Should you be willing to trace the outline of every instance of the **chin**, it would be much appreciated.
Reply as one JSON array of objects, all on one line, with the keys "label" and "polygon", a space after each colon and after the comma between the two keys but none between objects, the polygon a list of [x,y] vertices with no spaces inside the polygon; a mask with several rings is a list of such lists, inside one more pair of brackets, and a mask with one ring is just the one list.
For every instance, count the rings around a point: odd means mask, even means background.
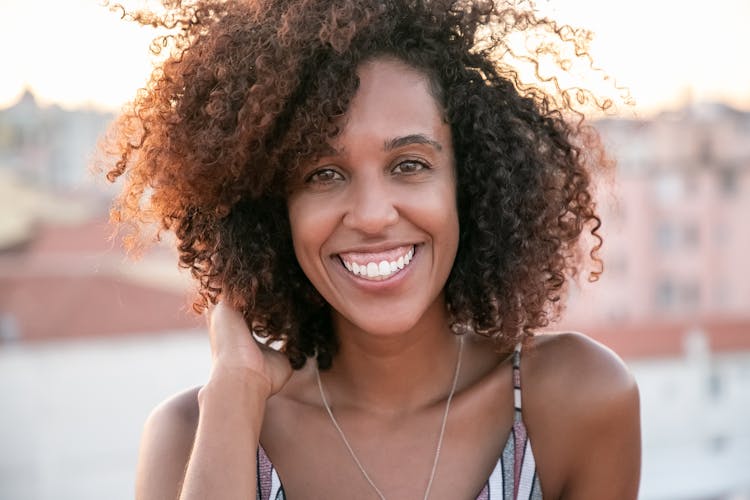
[{"label": "chin", "polygon": [[388,337],[406,333],[415,328],[418,323],[420,318],[415,315],[412,315],[396,312],[378,314],[363,318],[355,316],[347,316],[346,320],[360,330],[374,336]]}]

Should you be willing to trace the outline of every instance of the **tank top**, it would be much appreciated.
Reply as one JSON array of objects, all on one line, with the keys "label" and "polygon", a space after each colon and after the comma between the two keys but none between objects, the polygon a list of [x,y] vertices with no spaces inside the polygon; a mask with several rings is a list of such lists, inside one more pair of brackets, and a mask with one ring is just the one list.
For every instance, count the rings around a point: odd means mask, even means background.
[{"label": "tank top", "polygon": [[[494,468],[475,500],[542,500],[542,494],[530,441],[522,417],[522,408],[520,366],[521,343],[514,348],[512,376],[514,395],[514,422],[509,436],[500,454]],[[262,446],[259,445],[257,456],[257,493],[256,500],[285,500],[284,488],[274,467]]]}]

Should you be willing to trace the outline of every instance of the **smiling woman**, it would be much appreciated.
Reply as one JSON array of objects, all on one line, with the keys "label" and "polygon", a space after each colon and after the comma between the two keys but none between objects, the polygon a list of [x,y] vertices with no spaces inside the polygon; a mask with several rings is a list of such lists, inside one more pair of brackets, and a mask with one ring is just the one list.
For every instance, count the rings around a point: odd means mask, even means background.
[{"label": "smiling woman", "polygon": [[[609,166],[595,136],[571,104],[595,98],[583,89],[563,89],[520,81],[511,59],[532,57],[511,51],[506,41],[519,34],[543,41],[546,52],[568,46],[585,59],[585,43],[571,30],[506,2],[437,0],[264,0],[255,2],[199,1],[185,5],[167,0],[165,18],[142,12],[132,16],[141,23],[174,25],[173,52],[119,120],[106,147],[117,155],[108,177],[127,179],[112,216],[118,221],[154,221],[177,234],[181,265],[190,269],[201,287],[195,309],[208,312],[214,366],[206,385],[172,397],[150,415],[140,448],[138,498],[386,498],[397,499],[580,498],[613,499],[636,498],[640,449],[637,388],[617,356],[579,334],[542,335],[541,330],[558,315],[568,279],[579,271],[583,254],[595,263],[601,240],[591,192],[592,174]],[[594,248],[581,247],[584,232],[593,238]]]},{"label": "smiling woman", "polygon": [[377,58],[361,65],[358,70],[359,86],[340,125],[341,131],[331,142],[336,154],[323,156],[300,170],[301,182],[294,184],[287,201],[292,239],[297,260],[306,276],[331,308],[335,324],[341,318],[369,333],[394,334],[413,329],[424,313],[440,295],[453,265],[458,244],[458,220],[453,150],[450,126],[442,119],[442,112],[430,91],[428,77],[395,58]]}]

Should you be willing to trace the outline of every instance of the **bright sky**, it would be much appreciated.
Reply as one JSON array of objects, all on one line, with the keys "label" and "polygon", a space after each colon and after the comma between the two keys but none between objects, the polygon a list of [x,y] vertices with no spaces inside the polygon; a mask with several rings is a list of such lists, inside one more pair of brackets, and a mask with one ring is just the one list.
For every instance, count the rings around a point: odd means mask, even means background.
[{"label": "bright sky", "polygon": [[[722,100],[750,110],[750,66],[747,62],[750,49],[750,0],[713,0],[709,3],[679,0],[536,0],[541,9],[550,11],[560,21],[589,29],[595,33],[592,49],[596,62],[621,83],[629,86],[638,104],[637,113],[647,114],[660,107],[673,107],[685,101],[690,94],[694,100]],[[55,102],[67,107],[86,105],[116,110],[145,82],[150,70],[148,46],[154,31],[121,20],[94,0],[1,0],[0,18],[5,20],[0,36],[0,57],[2,72],[0,79],[0,107],[5,107],[17,99],[25,87],[30,87],[43,104]]]}]

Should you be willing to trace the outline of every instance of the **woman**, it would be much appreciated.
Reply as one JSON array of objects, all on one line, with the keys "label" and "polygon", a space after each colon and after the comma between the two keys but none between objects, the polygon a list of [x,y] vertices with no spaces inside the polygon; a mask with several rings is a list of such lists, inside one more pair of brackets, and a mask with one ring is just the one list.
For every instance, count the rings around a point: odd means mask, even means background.
[{"label": "woman", "polygon": [[[171,498],[410,499],[540,498],[619,499],[636,498],[640,463],[638,392],[632,377],[614,353],[579,334],[537,334],[558,314],[567,279],[578,272],[584,232],[600,242],[590,183],[592,170],[606,165],[595,138],[579,121],[570,125],[571,92],[550,93],[522,82],[508,60],[512,35],[529,31],[556,35],[559,46],[587,55],[574,32],[511,6],[491,2],[334,0],[172,3],[165,17],[136,13],[139,22],[177,27],[171,53],[117,124],[114,146],[120,158],[108,177],[126,176],[126,186],[113,215],[136,224],[153,220],[177,235],[181,265],[190,269],[200,286],[197,310],[208,310],[213,366],[207,383],[160,404],[146,422],[137,471],[137,497],[142,500]],[[587,253],[595,263],[598,243]]]}]

